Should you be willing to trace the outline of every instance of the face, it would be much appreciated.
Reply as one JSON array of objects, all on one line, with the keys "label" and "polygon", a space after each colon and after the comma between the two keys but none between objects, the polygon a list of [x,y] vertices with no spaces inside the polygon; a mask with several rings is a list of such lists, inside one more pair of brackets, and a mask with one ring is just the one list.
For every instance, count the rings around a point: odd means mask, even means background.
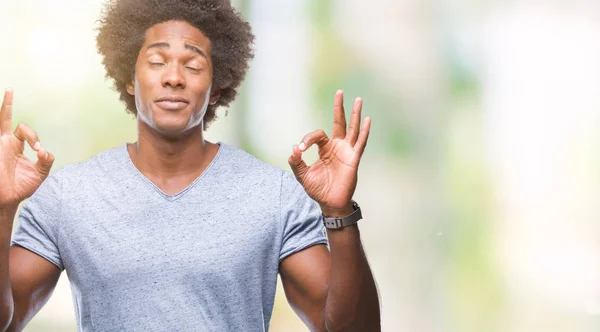
[{"label": "face", "polygon": [[217,101],[219,96],[218,89],[211,88],[212,79],[211,44],[209,39],[199,30],[185,22],[177,21],[169,21],[153,26],[145,32],[145,41],[137,58],[134,81],[127,88],[128,92],[135,97],[138,119],[159,132],[171,136],[183,133],[188,130],[199,126],[203,127],[203,118],[209,104],[213,104]]}]

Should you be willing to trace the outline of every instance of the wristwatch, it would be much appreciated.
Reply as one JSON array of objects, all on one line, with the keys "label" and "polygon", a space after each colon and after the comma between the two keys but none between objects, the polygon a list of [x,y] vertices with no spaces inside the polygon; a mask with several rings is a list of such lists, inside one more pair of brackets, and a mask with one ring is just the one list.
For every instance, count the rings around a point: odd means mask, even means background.
[{"label": "wristwatch", "polygon": [[362,215],[360,207],[356,201],[352,200],[352,204],[354,211],[350,214],[344,217],[339,218],[331,217],[327,217],[323,216],[324,218],[324,224],[327,229],[341,229],[350,225],[356,224],[360,220],[362,219]]}]

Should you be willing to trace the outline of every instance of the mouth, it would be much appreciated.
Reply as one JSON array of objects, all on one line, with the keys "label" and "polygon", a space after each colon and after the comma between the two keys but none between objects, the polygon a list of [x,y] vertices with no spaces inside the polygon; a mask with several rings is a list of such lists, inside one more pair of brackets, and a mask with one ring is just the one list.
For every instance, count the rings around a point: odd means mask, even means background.
[{"label": "mouth", "polygon": [[184,108],[189,104],[188,100],[182,97],[178,96],[166,96],[155,100],[155,103],[161,108],[165,110],[174,111],[180,110]]}]

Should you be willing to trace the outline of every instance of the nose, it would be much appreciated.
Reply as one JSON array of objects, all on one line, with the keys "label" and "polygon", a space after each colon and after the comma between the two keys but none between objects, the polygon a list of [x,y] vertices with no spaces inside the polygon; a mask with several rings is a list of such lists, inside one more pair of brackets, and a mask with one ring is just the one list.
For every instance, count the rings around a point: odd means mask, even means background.
[{"label": "nose", "polygon": [[163,87],[168,87],[185,89],[186,83],[185,78],[179,65],[173,64],[172,65],[168,65],[167,69],[166,69],[162,78],[162,83]]}]

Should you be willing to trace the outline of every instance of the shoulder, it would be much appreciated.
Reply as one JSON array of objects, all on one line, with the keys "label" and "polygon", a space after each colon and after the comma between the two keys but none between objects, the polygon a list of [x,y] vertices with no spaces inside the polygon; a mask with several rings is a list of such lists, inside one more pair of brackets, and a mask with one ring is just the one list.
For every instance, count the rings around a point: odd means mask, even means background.
[{"label": "shoulder", "polygon": [[104,178],[106,175],[106,171],[114,171],[127,166],[122,155],[125,151],[125,145],[105,150],[96,154],[84,161],[65,165],[53,171],[45,182],[59,184],[63,187],[76,188],[83,183],[89,183],[91,180]]},{"label": "shoulder", "polygon": [[279,194],[285,196],[296,196],[304,194],[304,189],[291,172],[265,162],[261,160],[249,153],[241,149],[225,144],[221,143],[223,162],[224,167],[243,183],[254,182],[270,183],[277,187]]},{"label": "shoulder", "polygon": [[27,202],[27,207],[31,210],[36,206],[40,206],[46,211],[51,211],[64,203],[66,198],[73,196],[77,196],[91,185],[98,183],[102,176],[98,173],[99,165],[105,164],[105,159],[117,152],[118,148],[116,149],[107,150],[95,155],[83,162],[73,163],[65,165],[61,167],[55,167],[48,177],[44,180]]},{"label": "shoulder", "polygon": [[220,143],[221,147],[218,155],[220,164],[222,168],[239,176],[250,176],[262,178],[277,178],[279,181],[283,175],[287,172],[281,168],[270,164],[239,148],[224,143]]},{"label": "shoulder", "polygon": [[83,173],[101,170],[105,168],[124,167],[125,163],[126,146],[123,143],[121,146],[101,151],[84,161],[70,164],[67,165],[62,168],[62,172],[66,175],[79,175]]}]

